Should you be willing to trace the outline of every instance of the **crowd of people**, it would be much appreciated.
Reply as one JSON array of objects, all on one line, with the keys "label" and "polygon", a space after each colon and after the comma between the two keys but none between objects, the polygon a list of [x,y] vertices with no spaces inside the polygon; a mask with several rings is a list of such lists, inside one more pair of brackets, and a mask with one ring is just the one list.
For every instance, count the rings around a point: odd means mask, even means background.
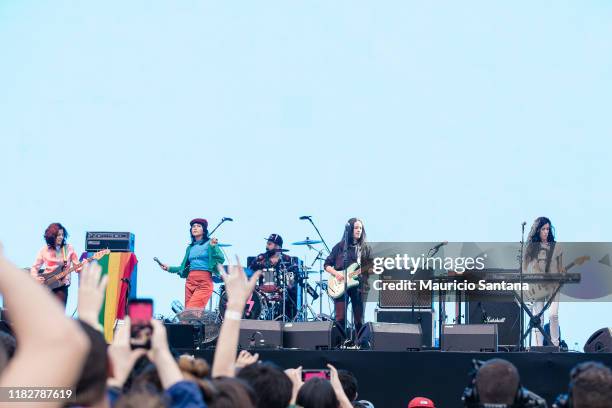
[{"label": "crowd of people", "polygon": [[[315,377],[304,381],[302,367],[283,370],[272,362],[259,362],[259,356],[244,350],[238,353],[238,339],[242,312],[259,276],[259,272],[248,279],[239,263],[220,271],[227,291],[228,301],[212,364],[192,356],[175,356],[169,346],[164,323],[151,320],[150,348],[133,347],[131,324],[129,317],[118,327],[111,345],[106,344],[98,318],[104,297],[106,282],[99,265],[92,263],[81,271],[78,301],[78,321],[65,316],[61,302],[46,289],[10,262],[0,246],[0,291],[9,314],[12,333],[0,331],[0,388],[5,389],[29,387],[61,387],[73,390],[70,400],[48,400],[44,406],[125,407],[232,407],[283,408],[290,407],[323,408],[374,407],[370,402],[360,399],[357,379],[350,373],[328,364],[329,378]],[[511,363],[500,359],[492,359],[479,366],[463,398],[464,406],[529,406],[520,404],[538,401],[538,397],[521,387],[519,373]],[[577,366],[572,372],[567,395],[561,397],[557,403],[559,407],[600,408],[612,406],[612,371],[600,363],[589,362]],[[408,407],[436,407],[435,401],[425,397],[414,397]],[[24,407],[29,405],[19,401],[17,406]],[[30,402],[31,407],[43,402]]]}]

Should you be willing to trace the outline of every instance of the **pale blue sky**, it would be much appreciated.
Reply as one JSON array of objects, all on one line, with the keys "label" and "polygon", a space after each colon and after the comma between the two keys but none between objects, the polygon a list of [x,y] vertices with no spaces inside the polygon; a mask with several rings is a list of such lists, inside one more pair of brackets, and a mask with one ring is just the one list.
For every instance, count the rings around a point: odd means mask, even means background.
[{"label": "pale blue sky", "polygon": [[[612,91],[612,4],[604,1],[491,2],[335,1],[204,2],[120,1],[91,2],[3,0],[0,7],[0,138],[3,197],[0,214],[0,236],[12,260],[28,266],[42,243],[42,231],[53,220],[66,224],[79,251],[86,230],[128,230],[136,233],[140,295],[155,297],[157,312],[167,312],[172,298],[182,299],[183,282],[157,269],[150,259],[154,256],[178,264],[187,242],[187,220],[205,216],[214,224],[223,215],[236,218],[218,236],[243,257],[260,251],[269,232],[279,232],[288,243],[315,234],[298,215],[313,214],[330,244],[339,239],[346,219],[356,214],[364,219],[370,239],[378,241],[512,241],[520,239],[520,223],[545,214],[554,220],[560,241],[611,241],[610,198],[610,106]],[[596,328],[609,325],[610,305],[562,305],[560,321],[569,343],[582,343]],[[69,310],[73,310],[77,295],[72,290]]]}]

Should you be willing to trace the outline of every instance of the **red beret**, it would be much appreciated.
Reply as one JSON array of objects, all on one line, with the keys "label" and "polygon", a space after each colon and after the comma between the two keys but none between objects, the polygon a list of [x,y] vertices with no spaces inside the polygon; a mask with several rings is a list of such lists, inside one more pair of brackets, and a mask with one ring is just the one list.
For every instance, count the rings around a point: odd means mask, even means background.
[{"label": "red beret", "polygon": [[196,218],[190,221],[190,226],[193,226],[193,224],[200,224],[205,229],[207,229],[208,223],[209,222],[205,219],[201,218]]}]

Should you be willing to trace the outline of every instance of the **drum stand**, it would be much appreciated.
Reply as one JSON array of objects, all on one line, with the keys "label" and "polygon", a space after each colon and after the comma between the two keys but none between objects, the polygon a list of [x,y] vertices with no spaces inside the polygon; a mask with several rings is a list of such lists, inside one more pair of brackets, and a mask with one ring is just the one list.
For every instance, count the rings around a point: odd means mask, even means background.
[{"label": "drum stand", "polygon": [[[282,300],[282,321],[283,323],[287,322],[288,318],[287,313],[287,298],[289,294],[287,287],[287,278],[288,271],[287,266],[287,262],[283,261],[282,256],[284,255],[280,252],[279,259],[279,267],[278,271],[282,282],[281,286],[282,288],[281,292]],[[290,299],[292,304],[296,307],[296,314],[293,320],[296,320],[298,315],[298,306],[293,299]],[[278,320],[278,316],[277,318],[273,318],[273,320]],[[297,279],[294,278],[297,285]],[[298,290],[298,288],[295,289]]]},{"label": "drum stand", "polygon": [[[301,298],[300,310],[298,314],[296,314],[296,319],[299,315],[298,321],[302,321],[304,322],[308,321],[308,311],[312,316],[313,321],[318,321],[322,320],[321,316],[316,314],[311,304],[309,304],[307,297],[310,294],[313,298],[313,303],[318,297],[322,300],[321,296],[316,293],[316,290],[311,287],[307,281],[308,279],[308,274],[303,270],[299,272],[300,276],[299,281],[298,279],[299,285],[298,290],[300,290],[302,295]],[[316,295],[316,299],[314,296]]]}]

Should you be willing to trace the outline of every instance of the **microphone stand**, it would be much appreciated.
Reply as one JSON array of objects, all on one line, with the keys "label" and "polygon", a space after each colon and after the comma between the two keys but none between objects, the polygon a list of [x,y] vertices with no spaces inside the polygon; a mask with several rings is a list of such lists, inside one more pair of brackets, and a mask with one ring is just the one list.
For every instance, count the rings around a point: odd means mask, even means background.
[{"label": "microphone stand", "polygon": [[[519,254],[520,258],[519,263],[519,277],[520,287],[523,288],[523,278],[524,256],[524,235],[526,222],[523,222],[521,227],[522,229]],[[522,307],[524,304],[524,296],[522,288],[521,290],[520,297],[521,303],[519,324],[520,326],[520,338],[518,343],[519,351],[524,351],[525,349],[524,342],[525,336],[523,336],[524,328],[524,313]]]},{"label": "microphone stand", "polygon": [[312,220],[311,217],[307,217],[309,218],[306,218],[312,225],[317,233],[320,239],[324,245],[326,249],[328,254],[332,253],[331,252],[327,244],[316,225],[315,224]]},{"label": "microphone stand", "polygon": [[[323,267],[322,262],[326,259],[322,257],[323,249],[322,249],[317,252],[317,255],[311,265],[312,268],[318,260],[319,262],[319,281],[318,285],[319,291],[319,314],[316,320],[320,320],[322,315],[322,311],[323,291],[324,290],[323,285]],[[316,251],[316,249],[310,245],[308,245],[309,249]]]},{"label": "microphone stand", "polygon": [[350,224],[345,225],[344,239],[343,260],[343,272],[344,280],[343,278],[344,288],[344,295],[343,293],[344,301],[344,326],[343,328],[347,341],[349,337],[348,332],[348,298],[349,300],[348,291],[348,285],[347,281],[348,275],[347,271],[348,265],[348,253],[349,239],[352,239],[352,230],[351,232],[351,236],[349,236],[349,232]]},{"label": "microphone stand", "polygon": [[224,216],[221,220],[215,227],[215,228],[207,235],[212,236],[215,231],[225,222],[229,220],[225,217]]},{"label": "microphone stand", "polygon": [[[439,347],[442,351],[443,337],[444,332],[443,327],[446,320],[445,299],[445,291],[439,290],[438,293],[438,335]],[[427,258],[431,258],[438,253],[442,245],[438,245],[429,249],[428,253]]]}]

